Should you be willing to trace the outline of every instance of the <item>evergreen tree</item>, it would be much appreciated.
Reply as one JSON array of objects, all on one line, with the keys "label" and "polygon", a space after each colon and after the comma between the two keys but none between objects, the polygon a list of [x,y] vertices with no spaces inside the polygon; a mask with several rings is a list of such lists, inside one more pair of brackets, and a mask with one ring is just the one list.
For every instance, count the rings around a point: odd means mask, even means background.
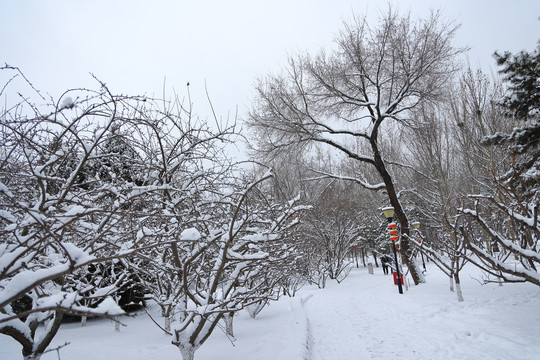
[{"label": "evergreen tree", "polygon": [[522,51],[516,55],[506,52],[502,55],[496,52],[494,56],[498,65],[503,68],[498,72],[504,75],[504,79],[508,84],[508,93],[500,103],[507,108],[512,115],[520,119],[527,120],[531,117],[538,120],[540,108],[540,41],[537,47],[532,53]]},{"label": "evergreen tree", "polygon": [[516,55],[506,52],[502,55],[495,53],[497,64],[502,67],[500,71],[508,85],[507,94],[498,102],[506,111],[506,115],[518,120],[523,120],[527,125],[515,128],[510,134],[498,133],[485,139],[485,144],[489,145],[496,144],[501,145],[506,144],[511,152],[515,155],[516,159],[513,169],[505,175],[505,180],[515,185],[518,191],[528,198],[538,196],[540,176],[540,150],[539,146],[540,140],[540,41],[538,47],[530,53],[522,51]]}]

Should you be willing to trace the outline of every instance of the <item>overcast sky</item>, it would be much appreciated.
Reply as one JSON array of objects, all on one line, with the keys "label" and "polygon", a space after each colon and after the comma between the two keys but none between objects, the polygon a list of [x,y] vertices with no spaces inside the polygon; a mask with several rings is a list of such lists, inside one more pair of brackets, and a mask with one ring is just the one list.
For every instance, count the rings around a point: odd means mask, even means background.
[{"label": "overcast sky", "polygon": [[[241,118],[248,107],[256,78],[283,67],[288,55],[304,51],[314,52],[330,43],[344,20],[350,19],[353,12],[375,18],[387,8],[388,2],[379,0],[175,0],[130,1],[112,0],[77,1],[73,0],[0,0],[0,63],[19,67],[36,87],[57,97],[66,89],[76,87],[98,87],[89,72],[108,84],[113,93],[143,94],[161,96],[165,77],[167,90],[175,89],[182,97],[187,81],[197,110],[203,118],[209,115],[204,93],[205,81],[219,117],[225,117],[238,106]],[[540,36],[540,0],[401,0],[389,2],[402,12],[409,11],[415,16],[424,16],[431,9],[441,9],[445,17],[462,24],[455,44],[470,46],[469,61],[474,68],[480,66],[487,71],[496,70],[491,55],[497,49],[514,51],[534,49]]]}]

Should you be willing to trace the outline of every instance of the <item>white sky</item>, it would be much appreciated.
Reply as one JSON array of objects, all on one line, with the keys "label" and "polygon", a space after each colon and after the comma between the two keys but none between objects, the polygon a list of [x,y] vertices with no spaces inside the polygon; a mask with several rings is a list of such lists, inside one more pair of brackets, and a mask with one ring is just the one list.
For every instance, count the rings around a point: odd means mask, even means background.
[{"label": "white sky", "polygon": [[[238,106],[240,117],[246,112],[256,78],[284,67],[288,55],[307,50],[313,53],[330,42],[342,24],[342,20],[350,18],[353,11],[375,17],[386,10],[388,2],[371,0],[149,0],[98,0],[86,1],[64,0],[0,0],[0,63],[19,67],[38,89],[57,97],[66,89],[76,87],[99,87],[89,75],[90,71],[107,84],[113,93],[142,94],[161,96],[165,77],[169,96],[173,87],[182,97],[186,92],[185,85],[190,81],[190,90],[196,111],[203,117],[210,116],[203,87],[206,82],[218,116],[225,117]],[[400,11],[410,11],[415,16],[425,15],[430,8],[441,9],[446,17],[462,24],[456,43],[470,46],[469,61],[474,68],[480,66],[488,71],[496,69],[491,54],[497,49],[515,51],[533,49],[540,36],[540,1],[536,0],[391,0]]]}]

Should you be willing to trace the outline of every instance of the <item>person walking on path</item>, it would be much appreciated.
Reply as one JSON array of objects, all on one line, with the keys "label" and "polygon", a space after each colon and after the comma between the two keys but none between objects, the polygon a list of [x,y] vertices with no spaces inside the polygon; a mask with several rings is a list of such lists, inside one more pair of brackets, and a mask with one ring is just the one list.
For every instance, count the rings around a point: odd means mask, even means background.
[{"label": "person walking on path", "polygon": [[383,255],[381,258],[382,265],[384,274],[388,274],[389,272],[389,266],[391,266],[392,259],[387,255]]}]

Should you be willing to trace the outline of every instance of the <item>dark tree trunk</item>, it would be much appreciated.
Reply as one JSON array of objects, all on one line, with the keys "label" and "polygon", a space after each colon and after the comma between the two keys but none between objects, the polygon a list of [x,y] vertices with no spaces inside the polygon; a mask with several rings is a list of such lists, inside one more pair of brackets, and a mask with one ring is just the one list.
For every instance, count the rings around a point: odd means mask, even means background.
[{"label": "dark tree trunk", "polygon": [[391,205],[394,209],[395,213],[394,217],[396,218],[400,226],[401,235],[400,246],[400,250],[402,258],[410,273],[415,285],[421,283],[423,279],[412,258],[412,249],[408,241],[409,231],[409,223],[398,198],[391,176],[386,169],[385,164],[378,150],[377,143],[373,141],[371,142],[374,155],[374,165],[384,182],[388,195],[389,200]]}]

